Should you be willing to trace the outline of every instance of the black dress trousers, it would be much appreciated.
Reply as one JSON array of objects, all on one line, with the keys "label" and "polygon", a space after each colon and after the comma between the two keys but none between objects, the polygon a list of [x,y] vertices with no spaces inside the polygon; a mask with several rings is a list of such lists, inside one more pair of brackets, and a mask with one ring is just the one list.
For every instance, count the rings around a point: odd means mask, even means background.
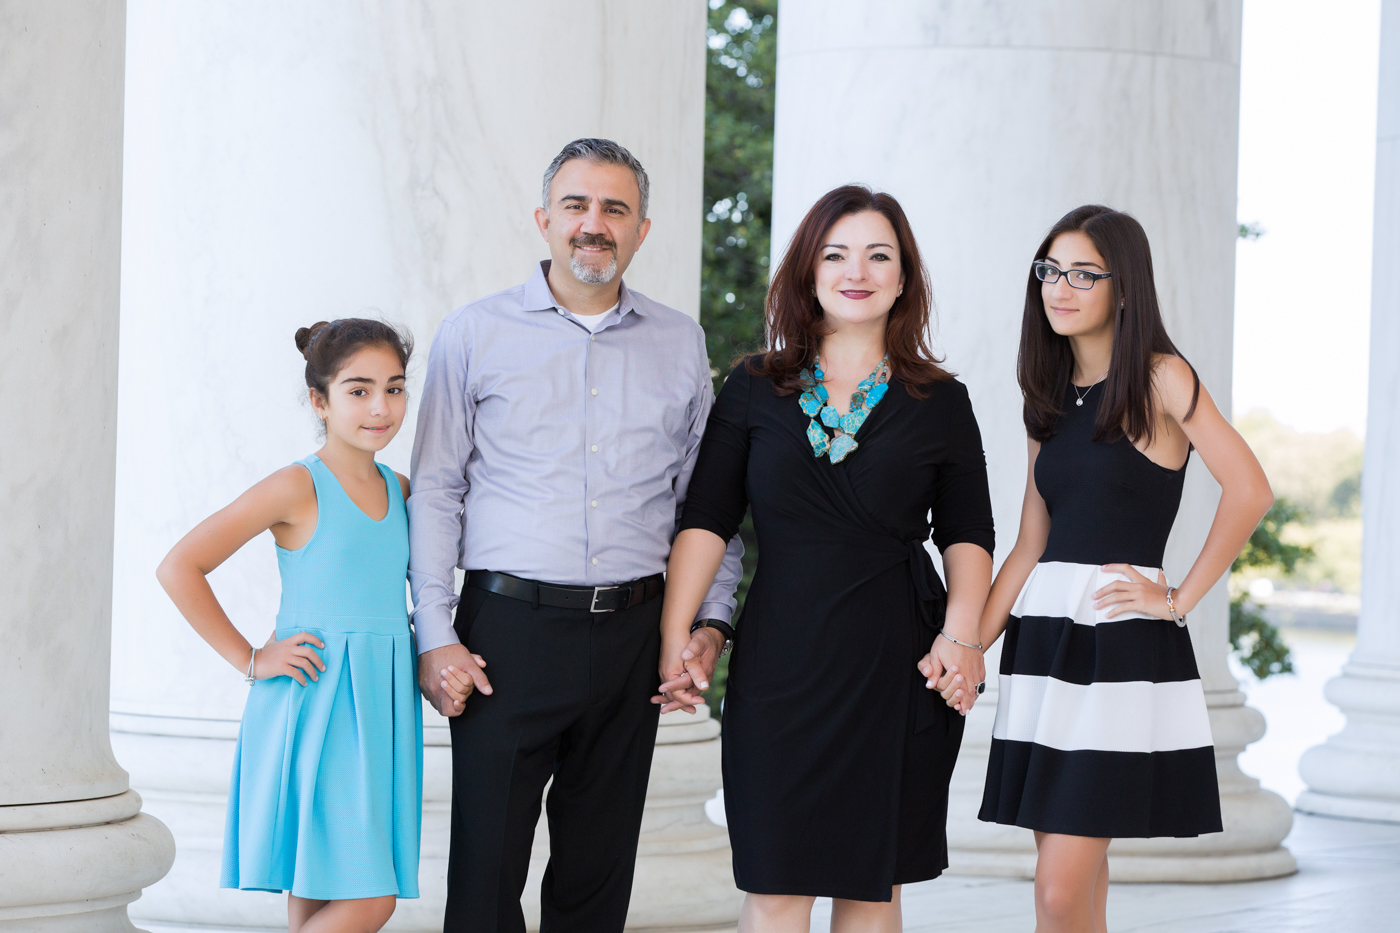
[{"label": "black dress trousers", "polygon": [[454,625],[462,644],[485,659],[494,693],[470,695],[463,714],[451,719],[454,782],[445,933],[525,933],[521,903],[544,786],[552,778],[547,804],[551,854],[541,890],[541,933],[620,933],[625,922],[660,709],[650,701],[658,687],[660,597],[634,608],[608,613],[542,607],[470,587],[464,589]]}]

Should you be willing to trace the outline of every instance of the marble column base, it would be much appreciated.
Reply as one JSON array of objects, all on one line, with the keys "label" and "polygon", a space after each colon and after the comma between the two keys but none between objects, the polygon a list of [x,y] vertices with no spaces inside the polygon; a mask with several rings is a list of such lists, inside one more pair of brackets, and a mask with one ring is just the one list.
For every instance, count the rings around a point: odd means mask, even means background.
[{"label": "marble column base", "polygon": [[1348,720],[1342,731],[1304,753],[1299,764],[1299,773],[1310,789],[1299,796],[1297,810],[1327,816],[1400,823],[1400,667],[1348,662],[1340,675],[1327,683],[1324,696],[1346,714]]},{"label": "marble column base", "polygon": [[[1246,746],[1264,736],[1264,716],[1244,704],[1244,694],[1236,690],[1206,693],[1216,751],[1224,832],[1192,838],[1116,839],[1109,848],[1111,878],[1124,882],[1211,882],[1252,880],[1293,874],[1297,869],[1292,855],[1280,844],[1292,827],[1292,813],[1286,801],[1240,771],[1236,759]],[[972,710],[950,793],[949,836],[951,874],[1033,878],[1037,859],[1031,830],[977,821],[995,710],[995,691],[989,691]]]},{"label": "marble column base", "polygon": [[141,812],[142,798],[131,790],[114,796],[71,802],[0,807],[0,931],[19,930],[47,933],[123,933],[137,930],[127,917],[127,905],[141,896],[141,890],[161,879],[174,860],[175,848],[171,833],[157,820]]},{"label": "marble column base", "polygon": [[[132,917],[164,933],[188,929],[286,930],[285,895],[227,890],[218,888],[229,777],[238,722],[113,713],[113,749],[145,796],[147,809],[161,817],[179,841],[179,857],[169,874],[132,907]],[[734,887],[727,831],[706,819],[703,807],[721,785],[719,725],[703,709],[693,717],[681,712],[666,715],[659,730],[643,823],[628,929],[707,932],[734,928],[743,894]],[[444,719],[425,710],[423,834],[419,870],[420,898],[400,901],[385,931],[441,931],[446,895],[446,874],[450,837],[451,761],[450,737]],[[539,885],[548,856],[548,833],[541,818],[522,902],[528,928],[539,927]]]}]

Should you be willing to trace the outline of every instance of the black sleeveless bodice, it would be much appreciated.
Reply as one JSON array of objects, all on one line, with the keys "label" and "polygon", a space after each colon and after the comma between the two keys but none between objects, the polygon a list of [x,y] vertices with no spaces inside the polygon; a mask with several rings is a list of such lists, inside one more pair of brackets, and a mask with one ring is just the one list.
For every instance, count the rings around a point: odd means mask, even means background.
[{"label": "black sleeveless bodice", "polygon": [[1055,561],[1088,564],[1123,562],[1139,566],[1161,567],[1166,543],[1179,507],[1187,467],[1172,471],[1151,461],[1125,436],[1111,442],[1093,441],[1096,412],[1103,395],[1101,383],[1085,393],[1083,407],[1077,406],[1074,386],[1068,386],[1055,435],[1042,444],[1035,466],[1035,483],[1051,517],[1051,530],[1041,563]]}]

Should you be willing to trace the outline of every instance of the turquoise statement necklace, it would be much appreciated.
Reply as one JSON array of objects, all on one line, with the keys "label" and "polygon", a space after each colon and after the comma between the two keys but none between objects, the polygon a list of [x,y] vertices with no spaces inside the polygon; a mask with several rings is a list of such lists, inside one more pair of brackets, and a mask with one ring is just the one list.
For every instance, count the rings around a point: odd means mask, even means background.
[{"label": "turquoise statement necklace", "polygon": [[[887,354],[877,366],[874,372],[859,384],[852,395],[848,414],[842,415],[829,404],[829,392],[823,384],[824,376],[818,355],[811,371],[804,369],[800,371],[799,380],[804,390],[799,397],[799,404],[803,412],[812,419],[806,432],[816,458],[829,454],[831,463],[839,463],[858,447],[855,436],[871,412],[887,392],[890,373]],[[834,438],[829,437],[825,428],[833,429]]]}]

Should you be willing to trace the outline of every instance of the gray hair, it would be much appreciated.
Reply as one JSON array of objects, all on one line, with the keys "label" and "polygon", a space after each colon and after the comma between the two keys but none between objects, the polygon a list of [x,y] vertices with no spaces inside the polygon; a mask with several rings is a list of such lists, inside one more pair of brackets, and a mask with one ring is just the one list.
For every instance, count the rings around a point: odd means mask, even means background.
[{"label": "gray hair", "polygon": [[612,140],[600,138],[579,138],[567,144],[553,160],[543,176],[542,195],[542,206],[548,211],[550,207],[550,189],[553,178],[563,164],[574,159],[584,159],[594,163],[624,165],[633,172],[640,192],[639,221],[646,219],[649,199],[649,182],[647,174],[640,162],[625,148]]}]

